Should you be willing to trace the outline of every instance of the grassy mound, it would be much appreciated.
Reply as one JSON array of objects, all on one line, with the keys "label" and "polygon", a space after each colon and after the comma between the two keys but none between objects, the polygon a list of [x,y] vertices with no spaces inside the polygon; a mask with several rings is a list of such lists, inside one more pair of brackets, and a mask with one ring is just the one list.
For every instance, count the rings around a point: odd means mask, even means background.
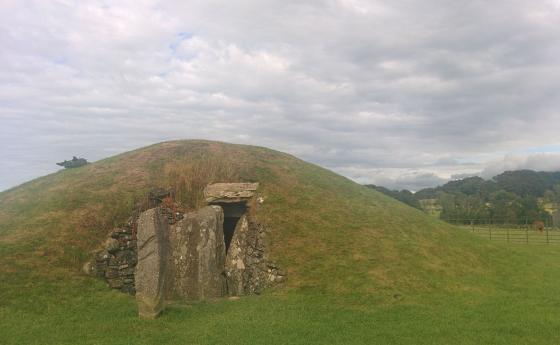
[{"label": "grassy mound", "polygon": [[[32,181],[0,194],[0,343],[73,344],[113,344],[258,343],[406,343],[417,344],[450,343],[557,343],[560,338],[555,329],[560,329],[560,247],[509,246],[490,242],[436,220],[416,210],[331,172],[288,155],[263,148],[202,141],[177,141],[159,144],[112,157],[78,169],[66,170]],[[186,306],[173,306],[161,320],[149,322],[137,320],[133,298],[110,291],[101,282],[79,275],[80,267],[113,227],[126,220],[134,206],[154,187],[173,188],[181,201],[194,209],[202,204],[202,190],[207,183],[226,181],[258,181],[265,201],[257,217],[271,229],[268,240],[272,258],[289,273],[286,284],[261,296],[246,297],[238,301],[205,302]]]}]

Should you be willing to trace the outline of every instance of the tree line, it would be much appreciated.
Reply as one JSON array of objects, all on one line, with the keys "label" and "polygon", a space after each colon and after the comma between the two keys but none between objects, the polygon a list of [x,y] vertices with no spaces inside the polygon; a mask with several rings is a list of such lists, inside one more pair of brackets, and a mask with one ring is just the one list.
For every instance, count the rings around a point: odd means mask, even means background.
[{"label": "tree line", "polygon": [[560,204],[560,172],[538,172],[530,170],[517,170],[515,171],[507,171],[488,180],[477,176],[451,181],[441,186],[423,189],[415,193],[408,190],[390,190],[383,187],[372,185],[365,185],[419,209],[424,209],[421,202],[429,200],[438,205],[440,218],[447,221],[482,222],[490,222],[516,224],[525,222],[532,223],[536,221],[550,222],[551,215],[545,210],[545,204]]}]

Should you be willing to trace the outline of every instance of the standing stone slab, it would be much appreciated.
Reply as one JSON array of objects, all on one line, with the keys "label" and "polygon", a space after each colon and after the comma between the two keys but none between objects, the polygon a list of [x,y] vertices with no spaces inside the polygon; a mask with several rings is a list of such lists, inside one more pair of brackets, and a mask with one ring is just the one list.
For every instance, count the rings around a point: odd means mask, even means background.
[{"label": "standing stone slab", "polygon": [[245,292],[245,282],[244,275],[247,268],[247,247],[249,226],[248,225],[247,216],[243,215],[239,220],[236,226],[234,234],[227,254],[225,268],[227,282],[228,294],[236,296],[243,295]]},{"label": "standing stone slab", "polygon": [[225,247],[223,231],[223,209],[218,206],[208,206],[193,212],[187,213],[185,217],[173,225],[169,234],[170,252],[166,277],[168,283],[166,289],[166,299],[176,299],[199,300],[224,296],[226,292],[224,269],[225,261]]},{"label": "standing stone slab", "polygon": [[285,274],[281,271],[277,265],[270,261],[265,256],[265,227],[260,224],[251,221],[250,215],[243,215],[238,221],[226,258],[225,270],[228,290],[228,294],[235,296],[243,295],[258,294],[264,289],[285,281]]},{"label": "standing stone slab", "polygon": [[165,263],[166,265],[166,235],[168,231],[167,221],[161,213],[159,208],[153,208],[142,213],[138,220],[137,235],[138,257],[138,262],[135,273],[136,283],[136,297],[138,308],[139,316],[143,318],[155,318],[163,311],[164,305]]},{"label": "standing stone slab", "polygon": [[[108,262],[103,257],[98,260],[106,267],[105,274],[120,279],[121,271],[127,275],[122,280],[122,284],[133,284],[136,280],[136,295],[140,318],[155,318],[163,311],[165,301],[191,301],[222,297],[228,294],[235,295],[258,294],[265,288],[284,281],[285,276],[278,267],[268,260],[265,255],[265,226],[255,221],[247,211],[258,184],[219,184],[209,186],[206,191],[207,200],[212,200],[215,204],[184,214],[167,205],[161,205],[144,212],[137,218],[137,241],[127,241],[137,247],[138,258],[135,270],[131,266]],[[113,250],[116,245],[113,240],[106,247],[105,253],[110,257],[108,250]],[[224,221],[226,219],[227,241],[230,245],[226,255],[226,240],[224,234]],[[113,267],[117,267],[119,271],[108,270]],[[131,226],[131,237],[135,233]],[[128,261],[132,264],[136,264],[136,260]],[[134,271],[135,277],[129,277]]]}]

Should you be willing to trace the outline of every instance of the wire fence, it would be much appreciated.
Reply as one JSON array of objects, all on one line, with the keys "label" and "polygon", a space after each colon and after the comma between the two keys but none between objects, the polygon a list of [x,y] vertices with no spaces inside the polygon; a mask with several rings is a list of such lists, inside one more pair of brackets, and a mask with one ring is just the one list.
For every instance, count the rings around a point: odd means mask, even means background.
[{"label": "wire fence", "polygon": [[519,224],[513,224],[505,222],[494,221],[478,221],[473,219],[469,221],[462,219],[460,220],[446,220],[449,222],[456,225],[461,228],[491,240],[500,241],[511,243],[536,244],[551,245],[560,244],[560,228],[551,226],[537,221],[532,223],[526,222]]}]

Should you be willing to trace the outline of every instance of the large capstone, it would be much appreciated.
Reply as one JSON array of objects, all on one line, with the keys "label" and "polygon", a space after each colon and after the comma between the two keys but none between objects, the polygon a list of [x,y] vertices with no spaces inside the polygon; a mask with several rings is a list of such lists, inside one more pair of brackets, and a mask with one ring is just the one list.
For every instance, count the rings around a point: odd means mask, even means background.
[{"label": "large capstone", "polygon": [[206,201],[210,204],[231,203],[246,202],[254,196],[259,184],[257,183],[215,183],[207,186],[204,191]]}]

